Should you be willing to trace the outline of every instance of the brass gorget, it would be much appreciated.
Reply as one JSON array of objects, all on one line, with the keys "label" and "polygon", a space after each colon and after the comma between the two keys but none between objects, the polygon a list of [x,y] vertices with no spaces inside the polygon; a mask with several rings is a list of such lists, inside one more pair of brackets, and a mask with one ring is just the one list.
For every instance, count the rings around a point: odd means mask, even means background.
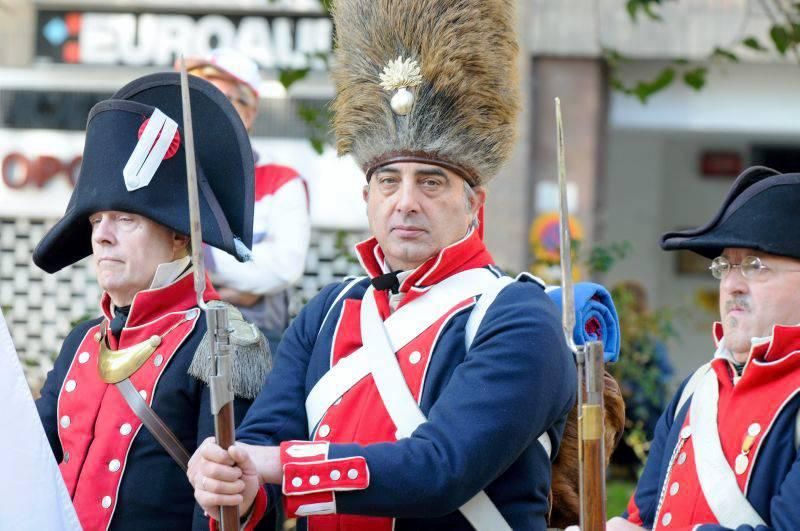
[{"label": "brass gorget", "polygon": [[140,368],[154,352],[161,343],[163,337],[155,334],[148,339],[137,344],[120,350],[113,350],[108,347],[106,339],[106,329],[104,328],[98,339],[99,345],[99,370],[101,377],[106,383],[115,384],[128,378]]}]

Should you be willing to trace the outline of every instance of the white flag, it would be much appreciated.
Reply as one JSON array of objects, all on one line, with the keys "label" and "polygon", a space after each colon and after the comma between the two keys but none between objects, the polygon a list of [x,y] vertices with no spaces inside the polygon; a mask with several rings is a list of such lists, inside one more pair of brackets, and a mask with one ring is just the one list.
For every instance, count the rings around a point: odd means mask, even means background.
[{"label": "white flag", "polygon": [[80,524],[44,431],[2,312],[0,312],[0,530],[81,530]]}]

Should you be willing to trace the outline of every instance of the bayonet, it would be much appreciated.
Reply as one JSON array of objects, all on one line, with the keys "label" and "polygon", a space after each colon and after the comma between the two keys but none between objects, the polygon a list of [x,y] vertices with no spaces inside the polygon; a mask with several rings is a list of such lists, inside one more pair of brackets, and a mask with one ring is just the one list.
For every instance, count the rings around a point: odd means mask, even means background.
[{"label": "bayonet", "polygon": [[559,98],[555,98],[557,137],[557,155],[559,194],[560,259],[562,295],[562,325],[567,345],[574,354],[577,350],[573,337],[575,325],[574,293],[571,260],[571,236],[570,232],[566,176],[563,125]]},{"label": "bayonet", "polygon": [[574,292],[571,261],[571,236],[569,222],[569,209],[567,193],[564,132],[559,98],[555,98],[557,138],[557,155],[559,190],[559,216],[562,301],[562,322],[566,343],[575,356],[578,378],[577,416],[579,463],[580,528],[584,531],[604,531],[606,518],[605,505],[605,468],[603,386],[603,344],[599,340],[577,346],[574,340],[576,322]]},{"label": "bayonet", "polygon": [[[188,76],[183,55],[180,59],[180,76],[188,194],[190,217],[190,236],[193,266],[194,284],[198,306],[205,311],[208,332],[212,335],[213,373],[209,381],[212,413],[215,420],[215,432],[217,444],[226,449],[235,443],[235,422],[233,412],[234,395],[231,386],[232,350],[227,310],[224,306],[207,305],[203,298],[206,287],[202,235],[194,144]],[[226,506],[220,508],[220,525],[222,531],[233,531],[239,529],[239,516],[238,507]]]},{"label": "bayonet", "polygon": [[190,222],[190,230],[191,248],[194,276],[194,284],[198,306],[204,310],[209,310],[203,298],[206,287],[201,225],[194,145],[193,127],[192,123],[190,93],[188,83],[188,77],[183,56],[180,58],[180,73],[182,108],[184,131],[184,143],[186,158],[186,166]]}]

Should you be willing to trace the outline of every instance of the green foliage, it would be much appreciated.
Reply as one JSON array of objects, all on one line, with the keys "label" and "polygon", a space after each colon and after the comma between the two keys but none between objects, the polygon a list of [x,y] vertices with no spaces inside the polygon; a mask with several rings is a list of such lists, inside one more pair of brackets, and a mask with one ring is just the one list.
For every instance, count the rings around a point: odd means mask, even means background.
[{"label": "green foliage", "polygon": [[626,507],[629,499],[636,486],[634,482],[628,481],[622,481],[608,480],[606,487],[607,509],[607,514],[609,519],[613,517],[622,514]]},{"label": "green foliage", "polygon": [[739,62],[738,56],[729,50],[720,47],[716,47],[712,53],[712,59],[716,58],[726,60],[733,62]]},{"label": "green foliage", "polygon": [[768,51],[756,38],[751,36],[746,38],[742,40],[742,44],[746,47],[759,52],[766,52]]},{"label": "green foliage", "polygon": [[778,25],[773,25],[770,31],[770,36],[776,49],[781,55],[785,55],[792,41],[792,38],[785,27]]},{"label": "green foliage", "polygon": [[[665,376],[657,358],[666,354],[663,344],[669,339],[677,336],[674,329],[675,315],[671,309],[647,310],[644,290],[638,283],[632,281],[621,283],[610,290],[619,318],[621,330],[620,356],[618,362],[607,365],[607,369],[615,378],[620,385],[626,405],[626,423],[623,437],[625,442],[633,451],[642,466],[645,462],[649,446],[648,426],[652,426],[655,420],[654,416],[660,414],[668,391]],[[623,241],[592,248],[586,260],[587,269],[591,274],[606,273],[628,256],[632,249],[631,242]]]},{"label": "green foliage", "polygon": [[[322,154],[328,141],[330,116],[326,109],[319,109],[300,104],[298,108],[298,117],[309,127],[309,142],[316,153]],[[292,85],[308,77],[311,71],[310,66],[299,69],[288,68],[279,70],[279,83],[288,91]],[[306,58],[309,63],[314,60],[321,60],[327,65],[330,59],[329,54],[322,52],[306,53]],[[326,13],[330,13],[333,0],[319,0],[320,5]]]},{"label": "green foliage", "polygon": [[640,81],[631,89],[630,93],[635,96],[641,101],[644,102],[653,94],[662,90],[671,84],[675,77],[675,70],[669,67],[664,69],[651,81]]},{"label": "green foliage", "polygon": [[337,256],[344,256],[346,260],[350,263],[356,264],[359,263],[358,257],[355,253],[355,248],[349,240],[350,240],[353,234],[345,230],[338,230],[336,233],[334,246],[337,251]]},{"label": "green foliage", "polygon": [[298,117],[308,126],[309,132],[309,140],[314,150],[319,154],[323,153],[329,134],[329,126],[330,116],[327,107],[318,108],[301,103],[298,107]]},{"label": "green foliage", "polygon": [[708,69],[705,67],[698,67],[684,73],[683,79],[686,84],[696,90],[702,89],[706,82],[706,76]]},{"label": "green foliage", "polygon": [[[762,0],[764,10],[772,22],[769,32],[769,45],[765,44],[755,36],[750,35],[737,37],[728,47],[717,46],[705,58],[692,62],[684,58],[675,58],[651,79],[625,83],[619,76],[620,65],[630,60],[616,50],[608,49],[603,51],[609,70],[609,81],[612,89],[637,98],[644,104],[652,96],[672,85],[677,78],[694,90],[701,90],[706,84],[709,67],[716,62],[740,62],[735,48],[741,48],[760,53],[774,53],[783,58],[791,51],[796,61],[800,63],[800,2],[787,3],[782,0]],[[627,0],[625,6],[632,22],[637,23],[641,13],[654,22],[664,21],[657,11],[663,4],[662,0]]]},{"label": "green foliage", "polygon": [[617,261],[624,259],[632,249],[632,245],[628,240],[621,242],[614,242],[607,246],[596,246],[592,248],[587,259],[587,264],[588,270],[592,273],[605,273],[609,271]]},{"label": "green foliage", "polygon": [[626,5],[626,9],[632,21],[636,22],[639,12],[643,13],[652,20],[662,20],[659,14],[654,11],[654,4],[661,4],[662,0],[627,0]]},{"label": "green foliage", "polygon": [[296,82],[305,78],[310,73],[310,68],[306,67],[301,69],[279,69],[279,81],[283,87],[287,90]]},{"label": "green foliage", "polygon": [[635,283],[622,283],[611,290],[621,325],[621,352],[619,361],[606,367],[619,383],[626,405],[626,423],[623,437],[626,443],[633,451],[643,465],[650,445],[646,426],[652,425],[654,420],[651,416],[660,413],[668,391],[661,365],[656,357],[665,355],[664,344],[668,339],[676,336],[674,328],[674,315],[670,309],[647,310]]},{"label": "green foliage", "polygon": [[[613,49],[603,49],[604,57],[609,68],[609,83],[614,90],[636,97],[641,103],[646,103],[650,97],[671,85],[677,78],[682,79],[685,84],[696,90],[702,88],[706,82],[707,67],[694,65],[685,59],[679,58],[672,61],[658,72],[652,79],[638,80],[632,84],[626,84],[618,74],[621,65],[630,62],[630,58]],[[718,47],[715,51],[716,56],[727,60],[738,61],[737,57],[731,52]]]}]

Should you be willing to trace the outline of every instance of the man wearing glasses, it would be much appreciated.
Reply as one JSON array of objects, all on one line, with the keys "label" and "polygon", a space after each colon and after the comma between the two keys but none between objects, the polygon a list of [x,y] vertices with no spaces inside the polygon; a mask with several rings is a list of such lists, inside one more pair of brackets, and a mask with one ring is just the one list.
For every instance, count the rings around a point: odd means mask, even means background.
[{"label": "man wearing glasses", "polygon": [[[224,253],[210,248],[207,254],[207,269],[222,299],[237,306],[247,321],[256,324],[268,339],[272,352],[276,352],[279,341],[289,322],[289,288],[301,278],[310,241],[310,217],[306,182],[296,170],[256,154],[255,195],[252,261],[241,264]],[[187,59],[188,73],[205,79],[217,87],[231,102],[248,130],[251,134],[258,113],[260,77],[258,65],[249,57],[240,51],[229,48],[220,48],[211,51],[207,56]]]},{"label": "man wearing glasses", "polygon": [[608,530],[668,529],[713,531],[732,529],[739,531],[800,530],[800,461],[797,453],[800,398],[800,315],[800,173],[781,174],[764,167],[752,167],[738,177],[718,213],[702,228],[664,234],[660,245],[666,250],[688,249],[713,260],[709,271],[720,283],[720,321],[714,324],[715,353],[713,359],[684,382],[658,422],[645,468],[624,517],[608,521]]}]

